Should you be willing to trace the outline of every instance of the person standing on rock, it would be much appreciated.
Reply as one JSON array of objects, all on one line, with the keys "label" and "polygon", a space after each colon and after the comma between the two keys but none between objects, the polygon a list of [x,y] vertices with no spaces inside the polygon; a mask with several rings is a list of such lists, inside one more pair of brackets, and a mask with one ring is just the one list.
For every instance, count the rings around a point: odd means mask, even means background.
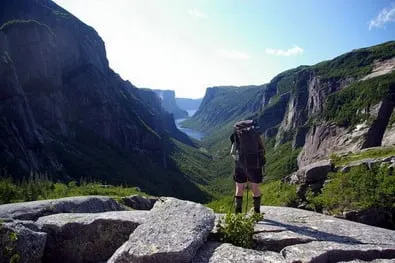
[{"label": "person standing on rock", "polygon": [[231,148],[231,154],[235,162],[234,179],[236,185],[235,198],[235,214],[242,212],[243,195],[246,183],[250,183],[253,195],[254,213],[260,213],[261,193],[259,185],[262,181],[263,177],[262,171],[265,163],[265,154],[263,142],[258,131],[259,128],[255,122],[251,120],[245,120],[234,123],[234,131],[230,137],[232,145]]}]

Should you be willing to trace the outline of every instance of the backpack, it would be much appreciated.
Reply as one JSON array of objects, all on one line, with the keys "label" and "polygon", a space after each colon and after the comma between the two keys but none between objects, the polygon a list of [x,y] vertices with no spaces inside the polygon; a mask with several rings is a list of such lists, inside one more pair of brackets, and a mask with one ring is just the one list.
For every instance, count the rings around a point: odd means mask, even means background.
[{"label": "backpack", "polygon": [[239,154],[239,161],[241,166],[248,169],[258,169],[263,166],[265,161],[264,158],[262,145],[260,141],[260,136],[256,125],[253,120],[245,120],[234,123],[234,131],[236,144],[236,148]]}]

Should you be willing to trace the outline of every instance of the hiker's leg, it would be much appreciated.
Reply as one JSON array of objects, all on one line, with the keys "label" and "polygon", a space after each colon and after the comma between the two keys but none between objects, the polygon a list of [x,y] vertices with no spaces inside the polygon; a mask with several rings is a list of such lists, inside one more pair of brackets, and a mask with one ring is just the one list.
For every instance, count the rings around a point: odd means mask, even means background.
[{"label": "hiker's leg", "polygon": [[251,183],[252,193],[253,191],[253,196],[254,212],[256,213],[260,213],[261,197],[261,193],[260,189],[259,184],[255,183]]},{"label": "hiker's leg", "polygon": [[251,170],[249,174],[250,174],[251,187],[253,195],[253,199],[254,209],[255,213],[260,213],[261,195],[260,184],[262,181],[262,173],[261,169],[253,169],[255,170]]},{"label": "hiker's leg", "polygon": [[251,183],[251,188],[253,193],[253,197],[260,197],[261,195],[261,191],[258,183]]},{"label": "hiker's leg", "polygon": [[242,211],[243,196],[235,196],[235,214],[241,213]]},{"label": "hiker's leg", "polygon": [[234,179],[236,188],[235,191],[235,213],[241,213],[242,211],[242,202],[245,184],[247,180],[247,178],[243,170],[236,166],[234,174]]},{"label": "hiker's leg", "polygon": [[243,195],[245,184],[246,183],[236,183],[235,198],[235,213],[237,214],[242,212]]}]

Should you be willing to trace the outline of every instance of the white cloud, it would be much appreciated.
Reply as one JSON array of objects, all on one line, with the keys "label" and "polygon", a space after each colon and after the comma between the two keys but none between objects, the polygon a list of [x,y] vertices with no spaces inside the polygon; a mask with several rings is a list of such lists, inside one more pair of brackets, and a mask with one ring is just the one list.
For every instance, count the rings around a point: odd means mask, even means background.
[{"label": "white cloud", "polygon": [[375,19],[372,19],[369,23],[369,30],[370,30],[375,27],[381,28],[386,24],[391,22],[395,22],[395,5],[393,2],[392,7],[385,8],[382,10],[380,12]]},{"label": "white cloud", "polygon": [[281,56],[292,56],[299,55],[303,54],[304,50],[300,47],[298,46],[294,46],[294,47],[284,50],[283,49],[279,49],[267,48],[265,51],[267,54]]},{"label": "white cloud", "polygon": [[188,14],[192,17],[199,19],[204,19],[208,17],[207,15],[200,11],[196,9],[190,9],[189,11],[188,9]]},{"label": "white cloud", "polygon": [[216,51],[217,54],[222,57],[232,59],[250,59],[251,57],[250,55],[244,52],[242,52],[234,50],[229,50],[221,49]]}]

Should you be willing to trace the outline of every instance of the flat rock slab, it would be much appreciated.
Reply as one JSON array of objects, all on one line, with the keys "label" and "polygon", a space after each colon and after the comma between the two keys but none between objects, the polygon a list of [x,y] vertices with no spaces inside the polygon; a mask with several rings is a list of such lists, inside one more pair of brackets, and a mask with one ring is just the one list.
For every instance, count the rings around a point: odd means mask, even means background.
[{"label": "flat rock slab", "polygon": [[48,233],[47,244],[45,248],[44,261],[47,262],[97,262],[107,260],[124,242],[128,240],[129,236],[138,226],[144,222],[148,215],[148,211],[121,211],[115,212],[94,213],[90,214],[86,213],[73,213],[57,214],[39,218],[36,223],[43,231]]},{"label": "flat rock slab", "polygon": [[130,195],[132,196],[124,197],[122,199],[123,203],[127,206],[136,210],[151,210],[158,198],[156,197],[147,197],[136,195]]},{"label": "flat rock slab", "polygon": [[0,218],[11,218],[25,220],[36,220],[40,217],[60,213],[94,213],[110,211],[119,211],[126,210],[114,200],[108,197],[102,196],[82,196],[80,197],[71,197],[58,199],[26,202],[0,205]]},{"label": "flat rock slab", "polygon": [[32,263],[38,263],[42,261],[47,234],[43,232],[38,232],[34,231],[27,227],[21,222],[14,222],[0,222],[0,262],[16,262],[23,263],[27,262]]},{"label": "flat rock slab", "polygon": [[207,208],[200,204],[180,200],[173,198],[161,198],[156,202],[149,215],[145,223],[139,226],[130,236],[129,240],[118,249],[108,262],[121,262],[154,263],[158,262],[165,263],[190,262],[195,255],[197,250],[203,245],[214,225],[215,216],[212,210]]},{"label": "flat rock slab", "polygon": [[300,244],[316,241],[317,239],[313,237],[298,233],[290,231],[281,231],[279,232],[261,232],[253,235],[253,239],[256,249],[263,250],[268,250],[273,251],[280,252],[283,248],[291,245]]},{"label": "flat rock slab", "polygon": [[300,235],[306,236],[319,241],[330,241],[340,243],[363,244],[390,245],[395,246],[395,231],[390,230],[366,225],[329,216],[309,211],[294,208],[284,207],[262,206],[261,211],[265,213],[265,219],[258,224],[262,229],[266,225],[271,228],[279,227],[279,229],[285,228],[287,232],[290,231]]},{"label": "flat rock slab", "polygon": [[200,248],[192,262],[193,263],[238,263],[269,262],[278,263],[285,262],[285,259],[278,253],[273,252],[269,251],[260,251],[238,247],[230,244],[224,243],[212,242],[208,242]]},{"label": "flat rock slab", "polygon": [[380,246],[376,245],[360,244],[346,244],[331,242],[311,242],[311,243],[296,245],[285,248],[280,252],[285,258],[287,262],[333,262],[357,260],[370,261],[375,260],[379,260],[379,261],[387,259],[395,259],[395,246],[391,245],[384,245]]}]

